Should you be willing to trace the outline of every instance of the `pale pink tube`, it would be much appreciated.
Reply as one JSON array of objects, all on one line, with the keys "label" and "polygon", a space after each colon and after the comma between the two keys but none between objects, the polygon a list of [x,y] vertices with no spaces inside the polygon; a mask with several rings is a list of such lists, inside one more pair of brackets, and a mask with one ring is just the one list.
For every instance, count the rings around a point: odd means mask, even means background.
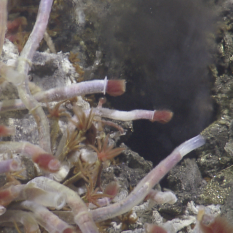
[{"label": "pale pink tube", "polygon": [[18,62],[18,71],[23,74],[28,74],[29,62],[27,61],[31,61],[37,48],[39,47],[39,44],[43,38],[44,34],[45,33],[49,18],[51,9],[53,2],[53,0],[41,0],[40,3],[38,12],[36,22],[30,35],[21,53],[20,58]]},{"label": "pale pink tube", "polygon": [[55,172],[59,170],[60,168],[60,163],[53,155],[49,154],[44,150],[38,146],[32,144],[28,142],[13,142],[9,141],[7,142],[3,141],[5,142],[0,142],[0,152],[8,152],[10,151],[14,153],[18,153],[23,154],[31,158],[34,162],[38,164],[40,168],[51,172]]},{"label": "pale pink tube", "polygon": [[6,188],[2,188],[0,191],[0,206],[6,206],[8,205],[18,197],[24,186],[25,185],[12,185]]},{"label": "pale pink tube", "polygon": [[37,177],[32,180],[28,182],[36,184],[39,188],[49,191],[57,192],[61,192],[65,194],[66,196],[66,201],[69,206],[72,210],[74,217],[74,221],[79,227],[83,233],[97,233],[99,232],[86,205],[76,192],[75,192],[67,187],[59,183],[49,179],[45,177]]},{"label": "pale pink tube", "polygon": [[20,55],[17,66],[17,71],[22,78],[22,80],[17,86],[19,96],[22,101],[26,107],[33,116],[34,117],[38,127],[39,137],[39,143],[42,148],[49,153],[51,152],[50,133],[50,127],[46,116],[41,106],[35,99],[31,94],[29,89],[28,82],[29,82],[28,78],[29,62],[31,62],[35,52],[39,45],[45,33],[49,18],[51,9],[54,0],[41,0],[40,3],[38,12],[36,22],[30,35]]},{"label": "pale pink tube", "polygon": [[46,208],[34,202],[30,201],[25,201],[20,204],[22,207],[32,211],[34,215],[35,218],[39,224],[40,225],[46,229],[49,233],[72,233],[74,229],[65,222]]},{"label": "pale pink tube", "polygon": [[[82,82],[73,84],[69,86],[54,88],[46,91],[40,92],[34,95],[35,99],[40,102],[44,102],[59,101],[72,98],[76,96],[98,93],[107,93],[114,96],[120,95],[124,93],[125,91],[125,80],[109,80],[105,79],[103,80],[95,80]],[[115,86],[114,90],[112,87],[115,85]]]},{"label": "pale pink tube", "polygon": [[62,209],[66,203],[66,198],[64,194],[59,192],[54,192],[46,191],[37,187],[35,184],[31,183],[24,185],[24,187],[17,199],[18,200],[27,200],[35,202],[38,204],[48,207],[50,207],[54,208],[58,210]]},{"label": "pale pink tube", "polygon": [[19,170],[20,166],[20,162],[16,160],[12,159],[10,159],[8,160],[0,161],[0,173],[13,172]]},{"label": "pale pink tube", "polygon": [[[70,86],[54,88],[47,91],[43,91],[38,93],[33,96],[37,101],[42,102],[60,101],[78,96],[89,94],[102,93],[106,93],[110,95],[115,96],[123,94],[125,91],[125,80],[94,80],[90,81],[82,82],[70,85]],[[19,99],[14,99],[16,100],[6,100],[2,102],[0,102],[0,112],[2,112],[22,110],[26,108],[23,102]]]},{"label": "pale pink tube", "polygon": [[137,109],[139,110],[125,111],[121,111],[112,109],[102,108],[94,108],[92,112],[99,116],[108,118],[116,120],[127,121],[137,120],[142,119],[146,119],[152,121],[152,122],[157,121],[161,123],[165,123],[169,122],[173,115],[173,114],[171,111],[167,110],[155,111],[157,110],[143,110]]},{"label": "pale pink tube", "polygon": [[131,210],[135,206],[144,200],[144,199],[150,191],[156,184],[160,182],[160,181],[184,156],[191,151],[203,145],[205,142],[204,138],[199,135],[185,142],[178,147],[166,158],[162,161],[142,179],[135,188],[126,198],[119,202],[108,206],[96,209],[91,211],[94,221],[103,221],[120,215]]}]

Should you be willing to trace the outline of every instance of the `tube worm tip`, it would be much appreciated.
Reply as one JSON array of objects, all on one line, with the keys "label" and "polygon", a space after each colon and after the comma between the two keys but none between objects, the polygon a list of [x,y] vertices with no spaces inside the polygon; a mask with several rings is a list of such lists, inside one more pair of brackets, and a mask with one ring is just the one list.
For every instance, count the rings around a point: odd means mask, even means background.
[{"label": "tube worm tip", "polygon": [[74,232],[72,228],[67,228],[62,232],[65,233],[73,233]]},{"label": "tube worm tip", "polygon": [[45,170],[47,170],[51,172],[57,172],[60,168],[60,163],[55,157],[50,154],[40,154],[36,156],[33,159],[33,161],[39,165],[39,167]]},{"label": "tube worm tip", "polygon": [[14,160],[13,159],[10,165],[10,171],[15,171],[19,170],[20,164],[18,161]]},{"label": "tube worm tip", "polygon": [[203,136],[199,135],[195,137],[194,137],[183,143],[176,149],[174,150],[177,150],[183,158],[183,156],[184,156],[193,150],[194,150],[200,147],[205,144],[205,140]]},{"label": "tube worm tip", "polygon": [[7,137],[5,136],[15,135],[15,128],[11,127],[8,127],[4,125],[0,125],[0,136]]},{"label": "tube worm tip", "polygon": [[56,195],[55,200],[56,198],[55,202],[56,200],[56,209],[60,210],[61,209],[63,208],[66,203],[66,199],[64,195],[60,194],[58,195]]},{"label": "tube worm tip", "polygon": [[154,224],[148,224],[147,222],[144,226],[145,232],[148,233],[167,233],[167,231],[163,228],[159,226]]},{"label": "tube worm tip", "polygon": [[126,84],[125,80],[108,80],[106,90],[107,93],[112,96],[117,96],[121,95],[125,92],[126,88]]},{"label": "tube worm tip", "polygon": [[113,199],[116,195],[117,195],[119,191],[119,187],[120,187],[118,182],[114,181],[110,183],[106,186],[106,187],[104,191],[104,194],[107,194],[112,196]]},{"label": "tube worm tip", "polygon": [[48,164],[48,168],[50,172],[57,172],[60,168],[60,162],[56,159],[52,159]]},{"label": "tube worm tip", "polygon": [[160,123],[164,123],[162,124],[169,122],[173,116],[173,112],[172,112],[168,110],[163,110],[161,111],[154,111],[154,114],[152,120],[151,120],[152,122],[157,121]]}]

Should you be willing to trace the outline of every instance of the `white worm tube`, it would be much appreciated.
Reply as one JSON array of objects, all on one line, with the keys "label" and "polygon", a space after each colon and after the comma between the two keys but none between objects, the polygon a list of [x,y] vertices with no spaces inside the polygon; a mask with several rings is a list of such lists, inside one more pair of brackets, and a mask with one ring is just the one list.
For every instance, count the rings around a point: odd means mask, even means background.
[{"label": "white worm tube", "polygon": [[[73,84],[69,86],[56,88],[51,89],[46,91],[40,92],[34,95],[35,99],[40,102],[44,102],[59,101],[72,98],[76,96],[98,93],[104,93],[106,87],[106,92],[110,95],[119,95],[124,93],[125,91],[125,81],[123,80],[93,80],[91,81],[87,81]],[[115,85],[115,89],[112,88],[113,85]],[[119,91],[119,94],[115,94],[118,93]]]},{"label": "white worm tube", "polygon": [[177,201],[177,197],[176,196],[173,192],[169,191],[163,192],[157,190],[151,189],[147,196],[146,196],[145,200],[147,200],[149,199],[150,201],[149,205],[152,206],[156,204],[162,204],[166,203],[173,204]]},{"label": "white worm tube", "polygon": [[82,200],[77,193],[65,186],[61,184],[49,179],[45,177],[37,177],[30,181],[29,182],[29,183],[33,183],[37,185],[40,188],[48,191],[59,192],[64,193],[66,196],[66,201],[69,206],[72,210],[74,216],[74,220],[77,225],[78,225],[82,232],[89,233],[98,233],[98,230],[95,224],[89,211],[88,210],[86,205]]},{"label": "white worm tube", "polygon": [[63,208],[66,203],[66,198],[64,194],[63,193],[53,192],[46,191],[37,187],[36,185],[32,183],[29,183],[25,185],[24,188],[17,199],[18,200],[27,200],[32,201],[44,206],[48,207],[52,207],[58,210]]},{"label": "white worm tube", "polygon": [[16,160],[12,159],[7,160],[1,161],[0,162],[0,173],[12,172],[15,171],[19,170],[20,166],[20,162]]},{"label": "white worm tube", "polygon": [[6,142],[0,142],[0,152],[6,152],[10,151],[14,153],[20,153],[25,155],[29,157],[43,169],[51,172],[55,172],[59,170],[60,166],[60,163],[53,155],[49,154],[44,150],[38,146],[32,144],[28,142],[13,142],[10,141]]},{"label": "white worm tube", "polygon": [[144,177],[130,194],[123,200],[117,203],[110,205],[106,207],[96,209],[91,211],[94,221],[103,221],[107,219],[115,217],[129,211],[143,200],[154,186],[181,160],[184,155],[197,148],[203,145],[205,142],[204,138],[199,135],[185,142],[178,147],[167,157],[162,161]]},{"label": "white worm tube", "polygon": [[163,123],[167,123],[172,118],[173,114],[171,111],[165,110],[158,111],[154,110],[139,110],[125,111],[121,111],[112,109],[102,108],[93,108],[93,112],[94,114],[99,116],[108,118],[116,120],[127,121],[129,121],[143,119],[151,120],[152,122],[157,121]]},{"label": "white worm tube", "polygon": [[[106,81],[107,83],[106,92],[110,95],[115,96],[123,94],[125,91],[125,80],[93,80],[91,81],[81,82],[64,87],[54,88],[47,91],[43,91],[38,93],[33,96],[37,101],[41,102],[45,102],[60,101],[78,96],[89,94],[99,93],[103,93],[105,89]],[[24,103],[20,99],[17,99],[13,100],[6,100],[2,102],[0,102],[0,112],[2,112],[22,110],[26,108]]]},{"label": "white worm tube", "polygon": [[0,192],[0,197],[1,195],[0,201],[0,205],[2,206],[6,206],[16,199],[18,197],[24,186],[25,185],[12,185],[6,188],[1,189]]},{"label": "white worm tube", "polygon": [[31,210],[33,213],[35,218],[39,224],[43,227],[50,233],[72,233],[74,229],[65,222],[46,208],[34,202],[30,201],[24,201],[19,205],[26,209]]}]

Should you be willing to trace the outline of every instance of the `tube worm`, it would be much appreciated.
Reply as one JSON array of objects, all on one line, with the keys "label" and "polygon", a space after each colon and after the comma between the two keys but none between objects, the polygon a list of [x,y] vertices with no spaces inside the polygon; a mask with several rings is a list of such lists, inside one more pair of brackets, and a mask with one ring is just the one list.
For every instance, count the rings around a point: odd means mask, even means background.
[{"label": "tube worm", "polygon": [[44,40],[46,41],[47,45],[52,53],[56,53],[55,45],[54,44],[52,40],[52,39],[47,32],[48,31],[45,31],[44,36]]},{"label": "tube worm", "polygon": [[41,0],[40,3],[36,21],[32,31],[21,53],[20,58],[18,62],[18,66],[17,69],[19,73],[26,74],[28,73],[29,67],[28,61],[31,61],[37,48],[39,47],[39,44],[43,38],[48,22],[52,5],[53,4],[53,0]]},{"label": "tube worm", "polygon": [[33,213],[35,218],[39,224],[40,225],[46,229],[49,233],[72,233],[74,229],[65,222],[46,208],[34,202],[30,201],[24,201],[19,205],[26,209],[31,210]]},{"label": "tube worm", "polygon": [[52,207],[58,210],[62,209],[64,206],[66,202],[66,199],[64,194],[59,192],[54,192],[46,191],[37,187],[36,186],[35,184],[31,183],[24,185],[24,188],[17,199],[18,200],[27,200],[35,202],[40,205],[42,205],[48,207]]},{"label": "tube worm", "polygon": [[1,189],[0,192],[0,206],[6,206],[16,199],[19,195],[23,188],[23,185],[12,185],[6,188]]},{"label": "tube worm", "polygon": [[33,183],[37,185],[40,188],[49,191],[57,192],[61,192],[65,194],[66,196],[66,201],[69,206],[72,210],[74,217],[74,222],[78,225],[82,232],[89,233],[98,233],[98,230],[86,205],[82,200],[77,193],[65,186],[61,184],[49,179],[45,177],[37,177],[30,181],[29,182],[29,183]]},{"label": "tube worm", "polygon": [[37,163],[41,169],[52,172],[54,172],[58,171],[60,167],[60,163],[53,155],[49,154],[41,148],[28,142],[13,142],[9,141],[11,142],[0,142],[0,152],[6,152],[10,151],[14,153],[19,153],[23,154],[27,156],[33,160],[33,162]]},{"label": "tube worm", "polygon": [[13,135],[15,134],[15,128],[11,127],[8,127],[4,125],[0,125],[0,136],[4,136],[2,137]]},{"label": "tube worm", "polygon": [[167,110],[155,111],[157,110],[152,111],[148,110],[139,110],[125,111],[121,111],[112,109],[102,108],[94,108],[92,112],[99,116],[108,118],[116,120],[127,121],[143,119],[147,119],[153,122],[156,121],[160,122],[161,123],[166,123],[170,121],[173,115],[173,114],[171,111]]},{"label": "tube worm", "polygon": [[[19,74],[17,76],[21,78],[16,81],[12,83],[16,85],[18,90],[19,96],[23,103],[29,111],[34,117],[38,127],[39,135],[39,144],[47,153],[51,152],[50,135],[50,129],[49,125],[48,120],[41,106],[40,105],[31,94],[29,88],[29,82],[27,74],[28,74],[29,66],[28,61],[32,60],[33,56],[41,41],[46,30],[53,0],[41,0],[40,3],[37,17],[36,22],[30,35],[24,47],[18,60],[17,71],[14,72]],[[8,80],[11,76],[6,76]]]},{"label": "tube worm", "polygon": [[[40,102],[44,102],[59,101],[72,98],[76,96],[98,93],[103,93],[103,94],[107,93],[110,95],[115,96],[123,94],[125,91],[125,80],[109,80],[106,79],[102,80],[95,80],[82,82],[70,85],[65,87],[55,88],[48,90],[49,91],[40,92],[34,95],[35,98]],[[116,86],[114,89],[111,87],[115,85]]]},{"label": "tube worm", "polygon": [[[110,95],[116,96],[118,94],[123,94],[125,91],[125,80],[108,80],[95,80],[82,82],[70,85],[65,87],[53,88],[49,90],[40,92],[33,96],[36,100],[40,102],[44,102],[61,101],[67,99],[72,98],[76,96],[89,94],[100,93],[106,93]],[[0,103],[0,112],[2,112],[22,110],[26,108],[24,103],[19,98],[14,100],[6,100]],[[7,71],[1,71],[2,76],[10,76],[12,81],[17,80],[19,79],[17,78],[12,79],[13,76],[18,77],[18,74],[11,72],[14,76],[6,74]],[[114,89],[111,86],[116,85]]]},{"label": "tube worm", "polygon": [[150,224],[146,223],[147,224],[144,224],[145,233],[168,233],[166,230],[159,226],[154,224]]},{"label": "tube worm", "polygon": [[178,147],[167,157],[163,160],[143,178],[135,188],[126,198],[119,202],[105,207],[96,209],[91,211],[94,221],[98,222],[103,221],[107,219],[115,217],[129,211],[146,197],[152,188],[176,165],[186,154],[195,149],[203,145],[205,142],[204,138],[199,135],[183,143]]},{"label": "tube worm", "polygon": [[195,227],[193,232],[210,233],[232,233],[233,231],[233,225],[224,218],[219,215],[216,216],[205,214],[205,208],[200,208],[197,215],[197,223]]}]

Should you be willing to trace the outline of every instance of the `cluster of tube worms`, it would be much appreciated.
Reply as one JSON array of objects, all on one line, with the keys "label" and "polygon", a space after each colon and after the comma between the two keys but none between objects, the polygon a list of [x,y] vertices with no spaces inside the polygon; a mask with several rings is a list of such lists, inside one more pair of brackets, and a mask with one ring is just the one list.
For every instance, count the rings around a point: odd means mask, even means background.
[{"label": "cluster of tube worms", "polygon": [[[142,179],[130,194],[125,199],[112,204],[113,197],[117,194],[118,188],[117,182],[110,183],[104,190],[98,190],[97,184],[102,166],[108,166],[112,159],[122,152],[124,148],[116,148],[108,144],[108,136],[104,135],[101,139],[102,124],[109,124],[121,132],[125,131],[119,126],[106,118],[123,121],[129,121],[143,119],[165,123],[171,119],[173,113],[166,110],[162,111],[150,110],[135,110],[127,112],[104,108],[102,106],[104,102],[102,98],[97,107],[84,109],[77,105],[78,99],[87,94],[101,93],[116,96],[125,93],[125,80],[97,80],[75,83],[68,86],[55,88],[45,91],[37,89],[34,84],[29,81],[28,73],[32,59],[45,33],[53,1],[49,0],[41,0],[35,25],[14,67],[9,66],[2,62],[0,64],[1,83],[10,82],[17,88],[19,99],[7,100],[0,102],[0,113],[11,111],[20,111],[26,108],[34,118],[37,125],[39,137],[38,146],[26,141],[0,141],[0,153],[10,154],[0,161],[0,173],[6,174],[6,182],[0,189],[0,226],[7,222],[14,224],[21,223],[24,227],[25,232],[30,233],[39,232],[43,229],[50,233],[68,233],[72,232],[95,233],[100,231],[95,223],[113,218],[129,211],[146,198],[153,202],[162,203],[166,202],[173,203],[177,200],[172,192],[163,193],[152,189],[187,153],[204,144],[204,139],[200,136],[193,138],[179,146],[166,158]],[[38,177],[34,178],[26,183],[21,183],[15,174],[21,171],[21,156],[29,157],[36,165],[38,170]],[[4,42],[7,19],[7,0],[1,0],[0,5],[0,44],[1,52]],[[66,118],[67,128],[56,147],[58,121],[62,116]],[[82,178],[87,183],[82,199],[76,191],[73,183]],[[0,136],[5,137],[15,133],[14,128],[4,125],[0,125]],[[153,232],[156,226],[145,225],[145,232]],[[66,111],[63,105],[68,102],[72,107],[71,112]],[[72,217],[73,225],[64,221],[66,215]],[[63,217],[57,215],[55,210],[61,210]],[[48,109],[49,115],[45,114],[43,106]],[[17,154],[18,158],[11,158],[11,154]],[[55,106],[50,107],[50,102],[56,102]],[[74,175],[69,175],[72,169]],[[54,124],[49,124],[51,119]]]}]

